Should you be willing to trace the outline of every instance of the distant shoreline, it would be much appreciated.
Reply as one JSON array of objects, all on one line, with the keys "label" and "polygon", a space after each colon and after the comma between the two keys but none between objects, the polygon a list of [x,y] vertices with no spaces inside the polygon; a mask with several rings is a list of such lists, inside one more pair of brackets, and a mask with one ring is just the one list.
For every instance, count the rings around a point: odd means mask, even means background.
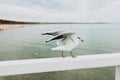
[{"label": "distant shoreline", "polygon": [[0,24],[112,24],[108,22],[36,22],[22,21],[16,21],[8,20],[0,19]]},{"label": "distant shoreline", "polygon": [[31,24],[0,24],[0,31],[6,30],[9,29],[17,28],[22,27],[29,26]]}]

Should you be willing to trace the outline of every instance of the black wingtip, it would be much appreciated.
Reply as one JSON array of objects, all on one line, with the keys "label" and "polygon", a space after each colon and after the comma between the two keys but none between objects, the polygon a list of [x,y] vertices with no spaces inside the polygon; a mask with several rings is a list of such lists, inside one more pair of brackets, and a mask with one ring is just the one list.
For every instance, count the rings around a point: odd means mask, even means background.
[{"label": "black wingtip", "polygon": [[48,43],[50,41],[45,41],[45,43]]}]

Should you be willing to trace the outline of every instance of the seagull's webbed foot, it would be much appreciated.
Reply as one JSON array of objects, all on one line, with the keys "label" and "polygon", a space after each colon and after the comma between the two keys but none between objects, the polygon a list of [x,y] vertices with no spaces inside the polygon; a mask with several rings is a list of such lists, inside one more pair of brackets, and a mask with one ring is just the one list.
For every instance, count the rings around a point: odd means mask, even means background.
[{"label": "seagull's webbed foot", "polygon": [[65,56],[61,56],[64,58],[65,58]]},{"label": "seagull's webbed foot", "polygon": [[72,58],[77,58],[77,56],[72,56]]},{"label": "seagull's webbed foot", "polygon": [[77,56],[74,56],[70,50],[70,53],[72,57],[73,58],[77,58]]}]

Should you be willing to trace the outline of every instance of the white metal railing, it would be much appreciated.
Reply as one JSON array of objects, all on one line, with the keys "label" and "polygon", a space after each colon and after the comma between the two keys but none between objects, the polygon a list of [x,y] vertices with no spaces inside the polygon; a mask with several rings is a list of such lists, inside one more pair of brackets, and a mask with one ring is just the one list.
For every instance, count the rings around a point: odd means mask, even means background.
[{"label": "white metal railing", "polygon": [[0,76],[14,75],[19,74],[37,73],[44,72],[58,71],[69,70],[76,69],[80,69],[93,68],[104,67],[115,66],[116,68],[116,72],[115,76],[116,74],[115,80],[120,80],[120,53],[111,53],[107,54],[99,54],[91,55],[77,56],[77,58],[65,57],[67,58],[51,58],[41,59],[37,59],[21,60],[5,61],[0,61]]}]

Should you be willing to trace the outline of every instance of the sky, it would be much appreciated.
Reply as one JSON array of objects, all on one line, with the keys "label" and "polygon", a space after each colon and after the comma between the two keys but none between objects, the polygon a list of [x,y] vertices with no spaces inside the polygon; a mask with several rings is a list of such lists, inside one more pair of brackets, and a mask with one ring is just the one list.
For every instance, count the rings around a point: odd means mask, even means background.
[{"label": "sky", "polygon": [[50,22],[120,22],[120,0],[0,0],[0,19],[16,20],[23,21],[33,21]]}]

